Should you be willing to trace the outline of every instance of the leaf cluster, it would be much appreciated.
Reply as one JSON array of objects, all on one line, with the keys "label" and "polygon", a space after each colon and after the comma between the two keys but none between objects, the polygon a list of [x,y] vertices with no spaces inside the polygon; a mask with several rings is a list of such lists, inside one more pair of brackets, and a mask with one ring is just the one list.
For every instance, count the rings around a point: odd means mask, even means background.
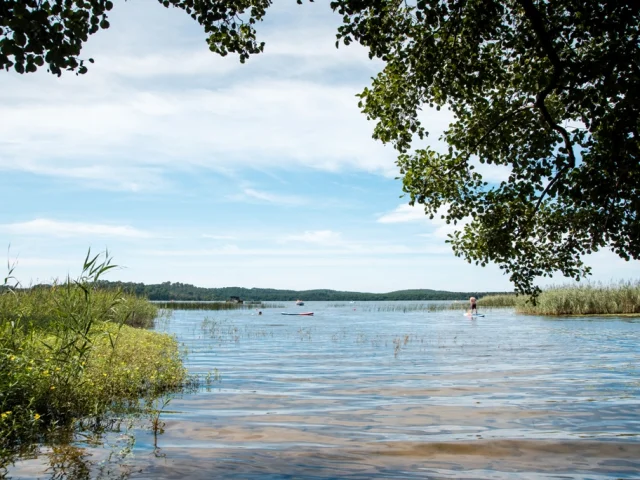
[{"label": "leaf cluster", "polygon": [[[447,222],[461,225],[450,241],[456,254],[480,265],[495,262],[508,273],[519,292],[535,292],[534,279],[557,272],[578,279],[590,273],[581,256],[608,247],[625,259],[640,258],[640,173],[638,129],[640,125],[640,9],[630,1],[605,2],[516,0],[419,0],[415,2],[368,0],[335,0],[330,5],[344,17],[336,38],[346,44],[356,41],[369,48],[370,56],[382,59],[386,67],[360,95],[360,106],[369,119],[376,121],[374,137],[398,149],[398,163],[411,204],[420,204],[431,217],[443,211]],[[423,108],[448,109],[453,120],[440,139],[445,148],[421,147],[428,133],[421,122]],[[479,172],[487,172],[497,167],[504,177],[496,182]]]},{"label": "leaf cluster", "polygon": [[[60,76],[65,69],[83,75],[88,69],[84,60],[80,58],[82,48],[89,36],[109,27],[108,12],[115,6],[111,0],[3,0],[0,4],[0,69],[7,70],[12,69],[19,73],[32,73],[45,66],[53,74]],[[256,40],[255,24],[263,19],[267,7],[271,4],[270,0],[158,0],[165,8],[174,7],[183,10],[203,27],[208,36],[207,40],[210,50],[223,56],[232,53],[237,53],[241,62],[245,62],[249,55],[262,52],[265,44]],[[89,57],[88,62],[93,63],[93,59]]]}]

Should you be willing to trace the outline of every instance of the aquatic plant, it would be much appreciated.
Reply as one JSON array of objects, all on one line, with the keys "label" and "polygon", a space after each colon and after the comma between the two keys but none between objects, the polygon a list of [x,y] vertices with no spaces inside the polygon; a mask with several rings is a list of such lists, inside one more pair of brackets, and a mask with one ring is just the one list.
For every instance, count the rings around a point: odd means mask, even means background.
[{"label": "aquatic plant", "polygon": [[482,307],[515,307],[516,312],[526,314],[549,315],[587,315],[610,314],[640,314],[640,281],[623,281],[606,285],[599,283],[588,283],[545,287],[534,302],[529,296],[503,295],[497,295],[482,297],[477,303]]},{"label": "aquatic plant", "polygon": [[401,312],[405,313],[426,311],[424,312],[430,312],[457,309],[464,309],[467,305],[467,303],[459,301],[453,302],[439,302],[417,303],[396,302],[374,303],[359,303],[358,310],[366,312]]},{"label": "aquatic plant", "polygon": [[517,302],[516,309],[519,313],[546,315],[585,315],[608,314],[640,314],[640,281],[623,281],[607,285],[599,283],[587,283],[579,285],[561,286],[556,286],[545,289],[534,304],[523,299]]},{"label": "aquatic plant", "polygon": [[500,295],[491,295],[484,297],[479,298],[477,302],[479,307],[491,307],[498,308],[515,307],[518,302],[518,299],[522,299],[525,297],[519,297],[514,294],[502,294]]},{"label": "aquatic plant", "polygon": [[213,311],[226,310],[240,310],[272,308],[274,305],[268,304],[264,304],[260,302],[249,302],[241,303],[218,301],[153,301],[152,304],[158,308],[170,310],[209,310]]},{"label": "aquatic plant", "polygon": [[22,289],[7,284],[13,276],[8,274],[0,301],[0,470],[10,462],[14,456],[43,441],[57,431],[73,428],[79,420],[88,418],[101,419],[113,412],[136,408],[141,398],[153,398],[184,386],[188,378],[174,337],[128,326],[128,322],[145,327],[155,307],[146,308],[142,299],[134,300],[118,291],[103,292],[96,290],[95,285],[99,278],[114,267],[108,254],[92,256],[89,250],[79,278],[45,287]]}]

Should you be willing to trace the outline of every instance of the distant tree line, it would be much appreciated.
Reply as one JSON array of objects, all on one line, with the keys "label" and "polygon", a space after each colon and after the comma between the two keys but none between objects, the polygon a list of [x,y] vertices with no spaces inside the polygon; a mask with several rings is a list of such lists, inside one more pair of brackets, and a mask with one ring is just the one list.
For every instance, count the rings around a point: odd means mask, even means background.
[{"label": "distant tree line", "polygon": [[236,296],[245,301],[293,301],[300,299],[307,301],[375,301],[394,300],[415,301],[438,300],[465,300],[472,296],[479,298],[486,295],[506,292],[455,292],[424,289],[402,290],[385,293],[371,293],[340,291],[324,289],[297,291],[293,290],[283,290],[263,288],[244,288],[238,287],[204,288],[178,282],[167,282],[147,285],[143,283],[100,281],[99,286],[106,289],[112,289],[119,288],[126,292],[145,297],[150,300],[177,301],[226,301]]}]

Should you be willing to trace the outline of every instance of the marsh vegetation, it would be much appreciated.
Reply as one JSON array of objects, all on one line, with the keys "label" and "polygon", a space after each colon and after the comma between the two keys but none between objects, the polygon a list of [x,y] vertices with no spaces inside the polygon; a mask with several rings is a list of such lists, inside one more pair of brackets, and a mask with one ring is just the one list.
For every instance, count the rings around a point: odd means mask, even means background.
[{"label": "marsh vegetation", "polygon": [[21,288],[12,284],[12,268],[5,280],[5,288],[0,296],[0,470],[10,464],[17,454],[25,454],[64,432],[75,432],[90,425],[103,428],[111,416],[128,412],[154,411],[156,400],[169,392],[183,388],[190,380],[183,365],[178,343],[174,337],[144,329],[151,326],[158,309],[147,301],[118,291],[100,291],[94,286],[100,277],[114,267],[107,254],[92,256],[88,253],[80,277],[45,287]]},{"label": "marsh vegetation", "polygon": [[152,305],[160,309],[173,310],[209,310],[213,311],[226,310],[241,310],[260,309],[282,307],[281,305],[271,303],[255,302],[246,302],[240,303],[225,301],[153,301]]},{"label": "marsh vegetation", "polygon": [[635,315],[640,314],[640,281],[627,281],[608,285],[597,283],[587,283],[582,285],[562,286],[555,286],[544,289],[534,303],[529,296],[503,295],[493,295],[480,298],[478,303],[480,307],[514,307],[517,313],[543,315]]}]

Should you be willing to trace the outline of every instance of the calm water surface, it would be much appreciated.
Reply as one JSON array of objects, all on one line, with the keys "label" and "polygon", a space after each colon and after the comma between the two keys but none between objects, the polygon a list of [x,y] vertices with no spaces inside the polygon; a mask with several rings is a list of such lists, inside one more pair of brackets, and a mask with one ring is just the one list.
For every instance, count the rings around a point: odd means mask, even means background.
[{"label": "calm water surface", "polygon": [[[322,479],[416,478],[511,479],[640,479],[640,320],[617,318],[589,318],[557,319],[515,315],[512,310],[487,310],[487,317],[471,320],[458,311],[413,311],[410,303],[360,303],[308,302],[304,307],[266,308],[261,316],[255,311],[176,311],[155,328],[175,335],[188,348],[187,365],[191,373],[202,376],[203,386],[199,391],[172,398],[162,415],[165,431],[156,437],[148,428],[137,428],[132,453],[123,457],[119,466],[107,462],[121,438],[114,438],[108,446],[90,448],[80,440],[76,445],[92,455],[92,476],[131,478]],[[13,478],[51,478],[56,472],[44,469],[37,459],[19,463],[12,471]],[[282,316],[281,312],[314,311],[314,317]]]}]

